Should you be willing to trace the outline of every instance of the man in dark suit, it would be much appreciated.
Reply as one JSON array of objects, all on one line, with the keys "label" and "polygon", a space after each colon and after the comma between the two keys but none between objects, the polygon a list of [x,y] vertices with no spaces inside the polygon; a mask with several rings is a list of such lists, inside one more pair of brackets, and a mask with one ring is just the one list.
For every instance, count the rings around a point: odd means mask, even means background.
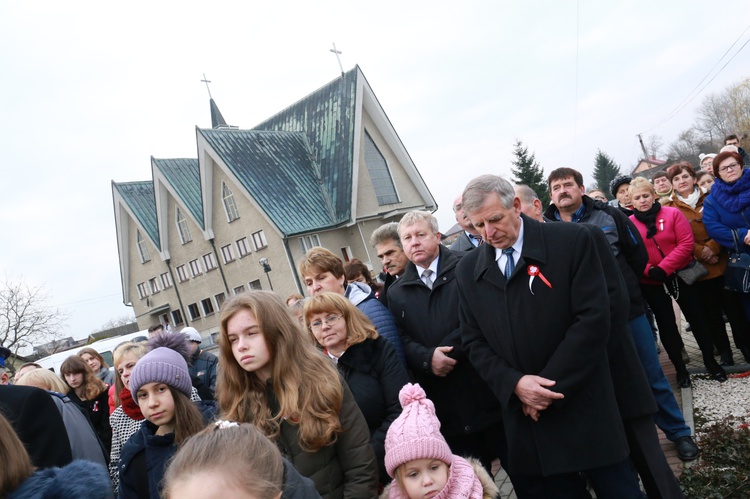
[{"label": "man in dark suit", "polygon": [[36,468],[57,467],[65,466],[72,461],[72,455],[66,429],[61,416],[55,404],[48,393],[38,388],[23,386],[0,385],[0,411],[11,424],[29,453],[32,463]]},{"label": "man in dark suit", "polygon": [[458,237],[448,248],[452,251],[469,251],[474,249],[483,243],[481,237],[478,233],[465,214],[462,205],[462,198],[460,194],[454,201],[453,208],[456,220],[462,230]]},{"label": "man in dark suit", "polygon": [[428,212],[415,210],[404,215],[398,226],[402,246],[409,260],[402,277],[390,288],[388,295],[389,306],[401,334],[408,366],[435,406],[437,416],[441,423],[441,430],[454,454],[477,457],[489,471],[494,458],[504,459],[503,431],[499,403],[464,353],[461,343],[458,292],[456,281],[456,266],[460,258],[441,244],[437,219]]},{"label": "man in dark suit", "polygon": [[388,303],[387,298],[387,294],[388,290],[404,272],[409,261],[403,250],[398,232],[398,222],[391,222],[381,226],[373,232],[370,239],[371,245],[375,248],[378,257],[382,263],[385,275],[383,288],[377,299],[387,307]]},{"label": "man in dark suit", "polygon": [[456,272],[460,295],[460,310],[463,346],[469,358],[501,402],[508,443],[508,470],[536,486],[524,497],[577,497],[587,492],[578,472],[586,472],[599,498],[641,498],[637,477],[628,462],[628,447],[612,384],[607,354],[610,325],[610,305],[600,260],[589,230],[583,227],[541,223],[521,215],[520,203],[510,183],[498,176],[484,175],[470,182],[463,194],[463,208],[487,244],[462,258]]}]

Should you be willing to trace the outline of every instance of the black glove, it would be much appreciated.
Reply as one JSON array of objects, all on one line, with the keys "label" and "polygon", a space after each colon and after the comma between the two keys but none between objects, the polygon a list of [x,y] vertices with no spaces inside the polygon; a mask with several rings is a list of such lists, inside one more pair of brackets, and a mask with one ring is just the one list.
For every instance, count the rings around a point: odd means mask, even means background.
[{"label": "black glove", "polygon": [[664,270],[657,266],[653,266],[648,270],[648,275],[651,279],[656,280],[660,282],[665,282],[668,280],[668,276]]}]

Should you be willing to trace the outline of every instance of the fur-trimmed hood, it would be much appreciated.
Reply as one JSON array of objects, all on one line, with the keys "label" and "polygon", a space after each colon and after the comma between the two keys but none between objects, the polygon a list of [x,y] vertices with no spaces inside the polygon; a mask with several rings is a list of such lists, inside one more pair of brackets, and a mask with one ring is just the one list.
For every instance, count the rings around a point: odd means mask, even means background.
[{"label": "fur-trimmed hood", "polygon": [[[472,467],[483,488],[483,494],[481,499],[496,499],[499,494],[499,489],[490,475],[484,468],[479,460],[472,458],[465,458]],[[395,480],[385,487],[378,499],[391,499],[390,491],[391,487],[398,487],[398,485]],[[480,499],[471,497],[470,499]]]},{"label": "fur-trimmed hood", "polygon": [[66,499],[70,498],[87,499],[109,499],[114,497],[108,472],[102,465],[88,461],[78,460],[62,468],[48,468],[37,471],[9,496],[8,499]]}]

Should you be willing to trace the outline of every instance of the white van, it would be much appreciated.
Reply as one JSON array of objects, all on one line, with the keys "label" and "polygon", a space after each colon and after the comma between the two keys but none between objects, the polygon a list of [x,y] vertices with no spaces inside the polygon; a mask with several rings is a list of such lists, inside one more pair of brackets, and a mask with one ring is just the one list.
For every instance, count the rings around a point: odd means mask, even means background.
[{"label": "white van", "polygon": [[72,355],[76,355],[80,350],[87,347],[92,348],[100,353],[109,366],[113,368],[113,350],[123,342],[132,341],[137,338],[143,338],[148,339],[148,330],[137,332],[105,339],[100,340],[90,344],[56,353],[36,361],[36,363],[47,369],[51,370],[59,375],[61,365],[66,359]]}]

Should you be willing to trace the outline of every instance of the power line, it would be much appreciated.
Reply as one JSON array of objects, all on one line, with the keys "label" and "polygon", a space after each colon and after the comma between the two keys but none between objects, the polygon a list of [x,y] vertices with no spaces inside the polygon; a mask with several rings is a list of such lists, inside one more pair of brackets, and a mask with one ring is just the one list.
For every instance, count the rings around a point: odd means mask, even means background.
[{"label": "power line", "polygon": [[741,46],[713,76],[706,84],[701,87],[701,85],[711,74],[715,69],[750,28],[749,24],[708,72],[677,106],[664,118],[656,124],[640,134],[648,132],[660,126],[668,121],[676,115],[696,98],[723,70],[739,53],[750,42],[750,38]]}]

